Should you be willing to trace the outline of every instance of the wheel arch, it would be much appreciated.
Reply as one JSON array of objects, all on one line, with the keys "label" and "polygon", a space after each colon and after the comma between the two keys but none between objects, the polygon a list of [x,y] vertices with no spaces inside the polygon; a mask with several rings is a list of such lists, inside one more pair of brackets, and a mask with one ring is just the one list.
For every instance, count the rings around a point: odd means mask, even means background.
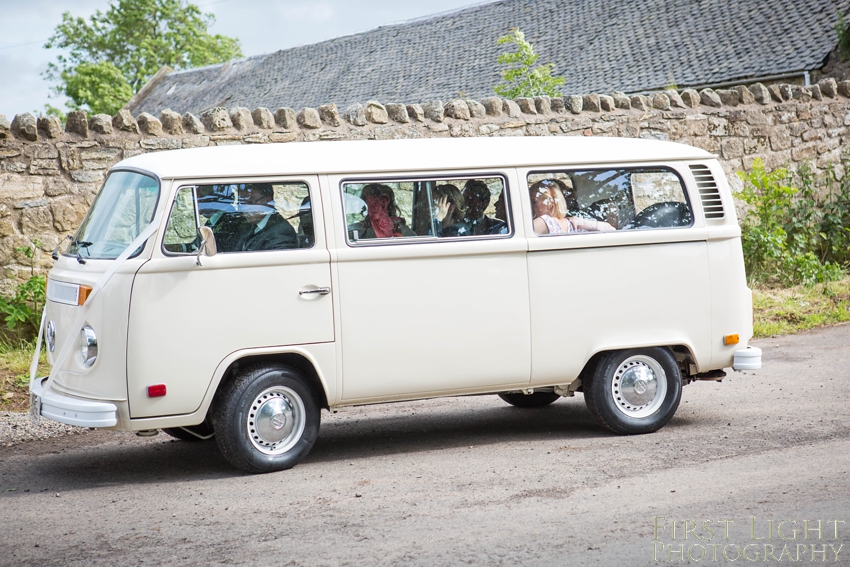
[{"label": "wheel arch", "polygon": [[264,364],[277,364],[289,367],[300,373],[309,383],[312,388],[319,406],[325,409],[329,409],[327,386],[324,377],[318,369],[318,365],[310,353],[302,349],[294,349],[285,351],[243,351],[234,353],[225,359],[220,365],[221,371],[217,372],[218,378],[211,385],[211,391],[212,395],[208,392],[209,401],[206,405],[206,413],[212,411],[219,394],[227,383],[233,380],[241,368],[251,365]]},{"label": "wheel arch", "polygon": [[691,346],[685,343],[661,345],[650,344],[644,345],[632,345],[621,347],[604,348],[596,351],[587,361],[579,374],[578,378],[582,381],[582,385],[576,391],[584,392],[583,385],[596,369],[597,365],[608,355],[616,352],[638,348],[664,348],[670,350],[678,364],[683,380],[697,372],[691,372],[691,364],[696,369],[697,360]]}]

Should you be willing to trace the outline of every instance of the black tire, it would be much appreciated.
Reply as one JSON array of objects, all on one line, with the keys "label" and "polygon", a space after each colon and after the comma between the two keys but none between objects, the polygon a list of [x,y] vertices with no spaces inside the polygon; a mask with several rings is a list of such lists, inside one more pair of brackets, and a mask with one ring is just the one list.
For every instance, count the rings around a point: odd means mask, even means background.
[{"label": "black tire", "polygon": [[278,471],[292,468],[309,453],[317,437],[320,423],[320,409],[316,401],[316,396],[308,381],[289,367],[266,364],[247,368],[223,387],[217,399],[213,416],[217,443],[224,457],[235,467],[251,473],[261,473]]},{"label": "black tire", "polygon": [[539,408],[547,406],[551,404],[561,397],[561,396],[552,392],[534,392],[528,395],[521,393],[509,393],[497,394],[501,399],[511,405],[522,408]]},{"label": "black tire", "polygon": [[602,426],[618,434],[642,434],[656,431],[665,425],[676,412],[681,399],[682,383],[680,370],[673,354],[667,348],[645,348],[613,352],[602,358],[584,386],[585,402],[594,419]]},{"label": "black tire", "polygon": [[214,430],[206,421],[196,426],[169,428],[163,428],[162,431],[168,435],[182,441],[193,442],[197,442],[210,440],[214,435]]}]

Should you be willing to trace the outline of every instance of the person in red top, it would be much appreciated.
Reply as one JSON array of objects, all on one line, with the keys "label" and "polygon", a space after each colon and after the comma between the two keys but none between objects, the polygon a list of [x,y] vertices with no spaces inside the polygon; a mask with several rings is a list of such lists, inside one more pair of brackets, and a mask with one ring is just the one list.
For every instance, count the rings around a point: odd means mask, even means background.
[{"label": "person in red top", "polygon": [[371,183],[364,186],[361,192],[361,198],[366,204],[367,212],[363,220],[348,227],[351,240],[398,237],[405,236],[417,236],[406,224],[405,219],[400,216],[396,205],[394,193],[389,186],[378,183]]}]

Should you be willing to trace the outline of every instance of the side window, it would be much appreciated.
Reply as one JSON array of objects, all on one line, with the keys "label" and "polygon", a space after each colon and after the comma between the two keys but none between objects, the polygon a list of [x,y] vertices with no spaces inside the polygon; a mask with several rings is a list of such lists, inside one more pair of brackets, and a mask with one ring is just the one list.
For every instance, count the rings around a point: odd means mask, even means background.
[{"label": "side window", "polygon": [[692,224],[693,216],[680,178],[675,172],[662,168],[619,168],[608,169],[529,173],[528,178],[534,229],[537,234],[560,234],[639,229],[684,227]]},{"label": "side window", "polygon": [[231,183],[183,187],[178,190],[167,225],[163,248],[170,253],[195,253],[200,245],[198,225],[212,228],[216,241],[217,252],[224,253],[310,248],[315,244],[309,188],[305,183],[297,182],[266,183]]},{"label": "side window", "polygon": [[163,246],[166,251],[173,253],[196,253],[200,244],[195,205],[194,187],[181,187],[176,194],[168,221],[163,241]]},{"label": "side window", "polygon": [[502,177],[481,177],[477,178],[450,178],[371,182],[346,182],[341,185],[349,242],[354,243],[379,239],[432,240],[436,238],[457,238],[509,234],[510,223],[507,214],[505,183]]}]

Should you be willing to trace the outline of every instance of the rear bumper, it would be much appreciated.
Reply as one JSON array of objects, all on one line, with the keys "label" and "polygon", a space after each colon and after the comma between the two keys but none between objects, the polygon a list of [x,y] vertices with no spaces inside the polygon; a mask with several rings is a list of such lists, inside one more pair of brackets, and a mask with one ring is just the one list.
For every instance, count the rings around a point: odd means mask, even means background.
[{"label": "rear bumper", "polygon": [[748,348],[735,351],[733,365],[733,369],[737,371],[744,370],[756,370],[762,368],[762,352],[760,348],[749,346]]},{"label": "rear bumper", "polygon": [[44,389],[42,383],[47,378],[38,378],[30,383],[31,401],[31,412],[36,415],[59,422],[71,425],[102,428],[115,426],[118,422],[118,408],[114,403],[72,397]]}]

